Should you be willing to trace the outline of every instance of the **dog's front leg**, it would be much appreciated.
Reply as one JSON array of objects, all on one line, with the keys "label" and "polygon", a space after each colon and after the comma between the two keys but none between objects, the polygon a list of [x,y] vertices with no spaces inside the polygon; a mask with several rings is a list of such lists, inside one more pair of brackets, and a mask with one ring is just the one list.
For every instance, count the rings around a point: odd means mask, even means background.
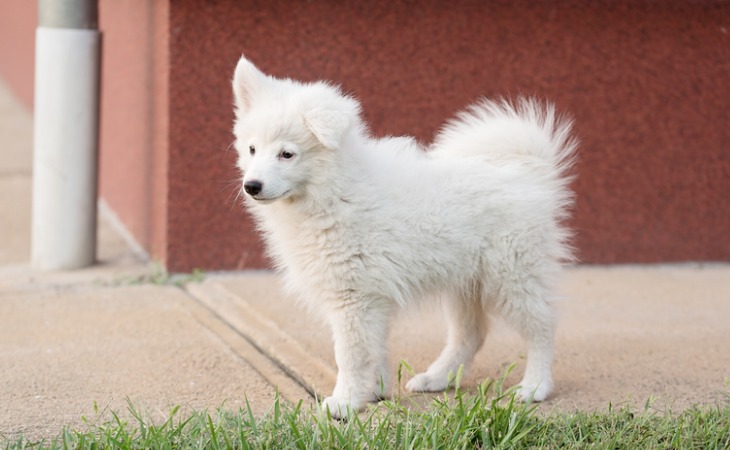
[{"label": "dog's front leg", "polygon": [[322,406],[323,410],[328,411],[335,418],[344,418],[350,413],[357,413],[367,402],[376,401],[382,398],[388,386],[387,367],[387,338],[391,315],[392,306],[385,302],[358,300],[339,304],[329,315],[330,324],[333,332],[335,355],[338,371],[336,385],[332,395],[324,399]]}]

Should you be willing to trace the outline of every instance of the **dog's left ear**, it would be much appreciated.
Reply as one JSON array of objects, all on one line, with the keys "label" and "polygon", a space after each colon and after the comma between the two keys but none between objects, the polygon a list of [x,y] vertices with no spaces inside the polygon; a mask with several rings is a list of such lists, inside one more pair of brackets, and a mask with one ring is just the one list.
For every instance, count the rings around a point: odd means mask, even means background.
[{"label": "dog's left ear", "polygon": [[232,83],[236,107],[239,113],[246,113],[250,107],[254,96],[262,90],[267,80],[267,76],[262,72],[243,55],[237,65]]},{"label": "dog's left ear", "polygon": [[315,108],[304,114],[304,121],[307,127],[314,135],[326,148],[333,149],[338,148],[346,132],[350,125],[350,120],[347,115],[337,111]]}]

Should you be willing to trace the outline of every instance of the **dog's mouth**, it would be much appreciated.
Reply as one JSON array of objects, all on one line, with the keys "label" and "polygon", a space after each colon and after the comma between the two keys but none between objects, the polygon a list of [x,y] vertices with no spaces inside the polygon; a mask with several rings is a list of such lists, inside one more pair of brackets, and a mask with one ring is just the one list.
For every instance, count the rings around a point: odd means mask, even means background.
[{"label": "dog's mouth", "polygon": [[269,198],[255,197],[251,197],[253,200],[260,204],[268,204],[272,203],[278,199],[279,198]]},{"label": "dog's mouth", "polygon": [[253,196],[249,195],[250,198],[261,204],[268,204],[272,203],[277,200],[283,198],[285,198],[290,194],[291,190],[287,190],[282,194],[278,196],[272,197],[266,197],[259,195]]}]

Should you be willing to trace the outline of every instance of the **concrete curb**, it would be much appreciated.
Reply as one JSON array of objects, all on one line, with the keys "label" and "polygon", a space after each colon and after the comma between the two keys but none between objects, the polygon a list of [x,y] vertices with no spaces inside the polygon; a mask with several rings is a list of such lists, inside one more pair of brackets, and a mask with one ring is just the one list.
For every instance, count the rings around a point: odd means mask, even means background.
[{"label": "concrete curb", "polygon": [[302,399],[310,401],[320,394],[315,387],[322,378],[334,380],[335,375],[330,368],[315,360],[294,340],[273,322],[257,313],[244,299],[237,298],[220,286],[206,282],[198,284],[186,284],[185,289],[199,303],[190,309],[196,310],[196,317],[201,318],[209,328],[227,342],[235,341],[233,348],[275,386],[283,397],[291,402],[295,403]]}]

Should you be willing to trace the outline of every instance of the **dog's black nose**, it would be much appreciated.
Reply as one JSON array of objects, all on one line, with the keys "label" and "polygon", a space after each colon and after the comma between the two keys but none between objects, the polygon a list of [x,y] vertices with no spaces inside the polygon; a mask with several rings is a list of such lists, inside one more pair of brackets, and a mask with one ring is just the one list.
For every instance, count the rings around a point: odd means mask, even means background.
[{"label": "dog's black nose", "polygon": [[244,189],[249,195],[254,196],[255,196],[261,192],[262,188],[262,183],[256,180],[249,180],[251,181],[246,181],[244,184]]}]

